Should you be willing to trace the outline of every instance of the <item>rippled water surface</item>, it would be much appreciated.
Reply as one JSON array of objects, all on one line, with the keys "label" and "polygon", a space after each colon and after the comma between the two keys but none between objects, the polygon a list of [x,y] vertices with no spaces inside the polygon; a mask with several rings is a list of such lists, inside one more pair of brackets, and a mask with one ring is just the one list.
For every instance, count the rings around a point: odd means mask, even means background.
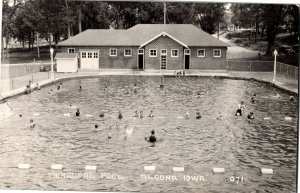
[{"label": "rippled water surface", "polygon": [[[70,80],[63,82],[63,90],[49,94],[50,89],[57,90],[55,85],[43,88],[28,95],[24,95],[7,100],[14,111],[11,116],[5,103],[0,104],[0,189],[72,190],[89,191],[130,191],[155,192],[296,192],[297,131],[298,101],[288,101],[289,95],[275,88],[256,82],[224,79],[194,78],[179,79],[173,78],[165,78],[166,87],[159,88],[160,77],[107,76],[99,78]],[[237,119],[234,115],[240,100],[246,101],[246,111],[241,119]],[[153,128],[159,141],[153,145],[144,140]],[[246,112],[254,111],[255,119],[252,124],[245,121]],[[274,175],[260,175],[260,167],[274,169]],[[50,170],[50,165],[55,164],[64,164],[64,169],[60,171]],[[29,163],[32,167],[28,170],[17,169],[18,163]],[[85,165],[97,165],[97,171],[88,172],[84,170]],[[215,167],[225,168],[225,173],[213,175],[212,170]],[[202,176],[202,181],[183,180],[187,176]],[[132,116],[136,110],[143,111],[145,117],[141,119]],[[80,108],[81,116],[75,117],[75,109],[70,108],[69,103]],[[85,173],[90,175],[83,177],[62,177],[58,175],[70,174],[79,175]],[[230,176],[243,177],[243,182],[230,182]],[[257,104],[251,104],[250,100],[253,93],[257,93]],[[29,129],[29,119],[34,119],[37,127]],[[156,171],[144,171],[144,166],[156,166]],[[171,167],[184,167],[184,172],[173,172]],[[194,119],[197,111],[201,112],[202,120]],[[146,174],[152,177],[159,175],[160,180],[145,178]],[[120,121],[117,116],[120,109],[124,115]],[[98,116],[102,109],[106,115],[103,119]],[[147,117],[151,109],[154,113],[154,118]],[[135,82],[137,86],[137,93],[132,92]],[[183,118],[187,111],[190,115],[190,119]],[[118,175],[117,179],[109,179],[110,175]],[[293,117],[291,121],[286,121],[285,116]],[[64,116],[64,113],[71,113],[70,117]],[[81,92],[78,88],[80,83],[83,88]],[[99,128],[95,129],[94,124],[99,124]],[[281,98],[273,96],[276,92]],[[94,115],[88,118],[86,114]],[[108,139],[108,133],[113,137]],[[263,119],[271,116],[270,120]],[[103,90],[108,86],[107,92]],[[39,112],[37,116],[32,115]]]}]

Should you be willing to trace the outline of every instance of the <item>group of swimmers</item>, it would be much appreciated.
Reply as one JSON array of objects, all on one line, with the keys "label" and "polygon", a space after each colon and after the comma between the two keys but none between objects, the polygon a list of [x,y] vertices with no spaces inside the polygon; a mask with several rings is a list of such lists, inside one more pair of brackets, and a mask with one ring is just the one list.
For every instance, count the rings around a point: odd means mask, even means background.
[{"label": "group of swimmers", "polygon": [[[26,86],[25,93],[26,94],[28,94],[32,92],[32,88],[31,87],[32,82],[30,80]],[[34,89],[39,90],[41,90],[40,86],[37,82]]]},{"label": "group of swimmers", "polygon": [[[236,116],[241,117],[242,115],[243,110],[247,108],[246,107],[244,101],[242,101],[238,104],[238,108],[235,114]],[[254,120],[254,113],[252,112],[250,112],[247,116],[246,120],[249,122],[252,122],[250,121]],[[256,94],[254,93],[250,100],[251,103],[254,104],[256,103]],[[280,98],[281,96],[277,93],[275,93],[273,97]],[[289,98],[290,101],[294,101],[294,97],[291,95]]]}]

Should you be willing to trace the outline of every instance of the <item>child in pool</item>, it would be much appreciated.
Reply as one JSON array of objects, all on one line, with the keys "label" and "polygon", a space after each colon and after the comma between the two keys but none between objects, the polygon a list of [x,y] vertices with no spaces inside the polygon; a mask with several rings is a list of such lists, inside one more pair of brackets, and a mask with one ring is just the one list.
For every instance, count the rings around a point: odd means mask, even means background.
[{"label": "child in pool", "polygon": [[80,110],[78,108],[75,115],[77,116],[80,116]]},{"label": "child in pool", "polygon": [[132,117],[139,117],[138,111],[135,111],[135,115]]},{"label": "child in pool", "polygon": [[121,111],[119,111],[118,118],[121,119],[122,119],[123,116],[122,115]]},{"label": "child in pool", "polygon": [[153,110],[150,110],[149,117],[154,117]]},{"label": "child in pool", "polygon": [[140,111],[140,118],[143,118],[143,111]]},{"label": "child in pool", "polygon": [[253,103],[253,105],[256,101],[256,94],[254,94],[251,98],[251,103]]},{"label": "child in pool", "polygon": [[202,117],[200,114],[200,112],[197,112],[196,115],[196,119],[201,119]]},{"label": "child in pool", "polygon": [[149,142],[155,143],[156,141],[155,132],[153,129],[151,132],[151,136],[147,138],[148,137],[144,138]]},{"label": "child in pool", "polygon": [[35,127],[35,123],[34,123],[33,119],[30,119],[30,128],[34,128]]},{"label": "child in pool", "polygon": [[247,121],[250,122],[252,120],[254,120],[254,113],[252,112],[250,112],[247,117]]}]

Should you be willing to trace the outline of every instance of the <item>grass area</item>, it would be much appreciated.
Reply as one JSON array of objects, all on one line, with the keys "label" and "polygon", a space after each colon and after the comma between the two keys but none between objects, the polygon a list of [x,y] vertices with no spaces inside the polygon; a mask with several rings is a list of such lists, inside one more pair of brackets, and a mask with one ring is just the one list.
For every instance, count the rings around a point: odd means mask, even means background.
[{"label": "grass area", "polygon": [[7,58],[6,53],[7,55],[6,51],[4,54],[4,58],[1,59],[2,64],[9,64],[26,63],[30,63],[34,62],[34,59],[37,62],[41,61],[42,62],[49,62],[51,61],[50,56],[49,46],[42,46],[44,47],[40,47],[40,58],[38,58],[38,55],[37,48],[35,48],[32,50],[28,50],[28,48],[13,48],[9,49],[8,56]]}]

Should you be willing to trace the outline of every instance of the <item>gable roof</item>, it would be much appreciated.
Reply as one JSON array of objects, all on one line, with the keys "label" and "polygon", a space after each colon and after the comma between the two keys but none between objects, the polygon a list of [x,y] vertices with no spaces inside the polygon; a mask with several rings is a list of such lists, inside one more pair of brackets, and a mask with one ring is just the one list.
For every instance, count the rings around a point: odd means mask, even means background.
[{"label": "gable roof", "polygon": [[72,59],[77,58],[77,53],[56,53],[54,60],[55,59]]},{"label": "gable roof", "polygon": [[140,44],[140,48],[143,47],[156,39],[162,36],[167,36],[183,46],[187,48],[188,48],[188,46],[175,38],[165,32],[163,32],[153,38],[149,40],[141,45]]},{"label": "gable roof", "polygon": [[100,29],[91,29],[87,30],[68,39],[64,41],[59,43],[58,46],[140,46],[144,44],[155,37],[158,36],[164,32],[170,37],[175,39],[183,45],[190,46],[217,47],[226,47],[230,46],[205,32],[201,29],[191,24],[139,24],[126,30]]}]

